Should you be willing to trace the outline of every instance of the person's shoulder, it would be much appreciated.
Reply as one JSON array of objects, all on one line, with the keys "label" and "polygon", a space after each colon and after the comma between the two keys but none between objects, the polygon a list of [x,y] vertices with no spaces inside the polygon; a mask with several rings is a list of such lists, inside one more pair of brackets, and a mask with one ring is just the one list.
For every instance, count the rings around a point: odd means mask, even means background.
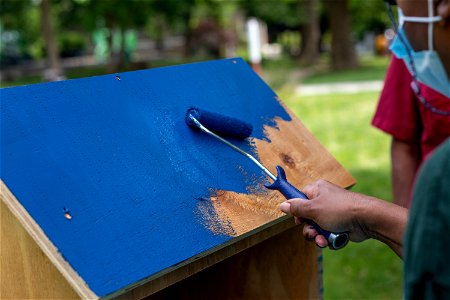
[{"label": "person's shoulder", "polygon": [[[433,152],[430,156],[428,164],[438,164],[443,166],[441,167],[447,167],[447,172],[448,170],[450,174],[450,169],[448,169],[449,165],[448,164],[450,161],[450,137],[449,137],[441,143]],[[447,162],[447,165],[444,163]]]},{"label": "person's shoulder", "polygon": [[449,137],[437,147],[424,163],[419,172],[415,185],[413,196],[413,203],[418,200],[414,198],[420,198],[433,199],[433,201],[437,201],[440,199],[450,199],[450,137]]}]

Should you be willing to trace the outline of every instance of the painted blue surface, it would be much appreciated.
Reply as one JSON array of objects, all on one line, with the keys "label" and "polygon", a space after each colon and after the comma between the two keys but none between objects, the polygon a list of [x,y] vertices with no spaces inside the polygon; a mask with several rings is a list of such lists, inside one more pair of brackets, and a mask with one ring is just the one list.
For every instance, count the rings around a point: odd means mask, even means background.
[{"label": "painted blue surface", "polygon": [[[251,162],[214,139],[189,128],[184,119],[187,108],[195,106],[244,120],[254,126],[252,137],[264,138],[263,124],[272,124],[275,116],[289,121],[289,116],[276,100],[274,92],[240,59],[223,60],[124,73],[117,80],[115,74],[67,81],[1,89],[1,146],[0,177],[41,227],[63,256],[97,295],[104,296],[228,241],[231,237],[214,234],[202,225],[194,211],[200,198],[209,196],[209,188],[245,192],[251,182],[237,169],[241,166],[251,173],[262,174]],[[237,145],[248,151],[254,151],[248,141],[234,141]],[[64,218],[64,208],[72,215],[71,221]]]}]

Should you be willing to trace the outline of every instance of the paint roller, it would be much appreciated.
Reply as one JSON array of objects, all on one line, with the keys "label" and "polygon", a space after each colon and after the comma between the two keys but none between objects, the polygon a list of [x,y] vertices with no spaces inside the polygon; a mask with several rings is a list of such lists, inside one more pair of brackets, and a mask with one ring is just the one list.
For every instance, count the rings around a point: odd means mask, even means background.
[{"label": "paint roller", "polygon": [[[284,169],[280,166],[276,166],[277,176],[275,176],[256,159],[250,154],[239,148],[222,137],[223,136],[243,140],[251,135],[253,128],[251,124],[235,118],[193,107],[186,111],[185,120],[188,126],[194,129],[199,130],[215,138],[251,160],[269,177],[273,180],[273,184],[265,184],[266,188],[279,191],[287,199],[297,198],[308,199],[306,195],[300,191],[288,182],[286,176]],[[324,236],[329,241],[329,247],[336,250],[344,247],[349,242],[349,236],[347,232],[337,233],[332,233],[324,230],[314,222],[310,220],[307,222],[314,227],[318,233]]]}]

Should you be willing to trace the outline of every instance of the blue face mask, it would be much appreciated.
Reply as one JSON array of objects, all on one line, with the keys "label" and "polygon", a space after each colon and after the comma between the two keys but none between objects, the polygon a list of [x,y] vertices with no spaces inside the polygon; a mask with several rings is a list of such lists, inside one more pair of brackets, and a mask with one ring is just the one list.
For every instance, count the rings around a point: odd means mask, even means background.
[{"label": "blue face mask", "polygon": [[[437,53],[433,48],[433,24],[441,20],[441,16],[433,16],[433,11],[432,0],[428,0],[428,5],[429,17],[405,17],[399,7],[399,26],[397,30],[397,35],[390,47],[391,50],[397,58],[403,59],[414,79],[446,96],[450,98],[450,83],[445,69]],[[409,42],[404,32],[403,26],[404,22],[411,22],[428,23],[428,50],[414,51]]]}]

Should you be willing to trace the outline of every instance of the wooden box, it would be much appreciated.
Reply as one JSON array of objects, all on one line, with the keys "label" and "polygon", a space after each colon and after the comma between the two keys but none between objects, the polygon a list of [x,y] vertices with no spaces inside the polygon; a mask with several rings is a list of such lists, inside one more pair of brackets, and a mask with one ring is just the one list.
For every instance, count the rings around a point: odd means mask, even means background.
[{"label": "wooden box", "polygon": [[247,121],[254,126],[252,136],[244,141],[232,140],[234,144],[251,153],[274,173],[276,164],[283,166],[291,183],[299,188],[321,177],[346,188],[355,181],[320,144],[265,83],[240,58],[215,61],[12,88],[1,89],[1,298],[27,298],[140,299],[145,298],[236,299],[264,299],[320,298],[320,253],[313,244],[305,242],[298,227],[277,209],[284,199],[278,192],[265,189],[263,184],[270,181],[250,160],[208,136],[187,127],[184,120],[186,109],[194,106]]}]

